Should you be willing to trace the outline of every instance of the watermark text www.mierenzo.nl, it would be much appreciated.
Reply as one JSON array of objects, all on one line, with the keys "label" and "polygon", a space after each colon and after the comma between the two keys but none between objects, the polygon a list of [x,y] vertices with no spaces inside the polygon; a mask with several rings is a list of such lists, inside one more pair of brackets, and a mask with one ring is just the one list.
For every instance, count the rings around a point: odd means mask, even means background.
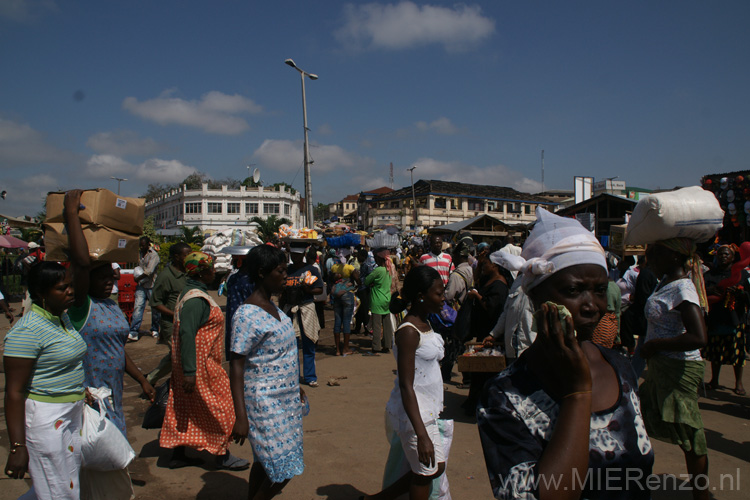
[{"label": "watermark text www.mierenzo.nl", "polygon": [[718,483],[711,484],[708,476],[703,474],[695,476],[692,480],[690,474],[651,474],[646,476],[643,470],[638,468],[588,469],[582,478],[577,470],[573,471],[572,477],[566,480],[563,475],[536,475],[534,470],[516,471],[508,476],[498,476],[495,483],[501,491],[509,492],[513,491],[520,492],[538,491],[540,486],[547,490],[558,491],[562,490],[619,491],[641,491],[645,490],[656,491],[690,491],[694,489],[716,491],[741,491],[741,475],[739,467],[734,473],[721,473],[718,477]]}]

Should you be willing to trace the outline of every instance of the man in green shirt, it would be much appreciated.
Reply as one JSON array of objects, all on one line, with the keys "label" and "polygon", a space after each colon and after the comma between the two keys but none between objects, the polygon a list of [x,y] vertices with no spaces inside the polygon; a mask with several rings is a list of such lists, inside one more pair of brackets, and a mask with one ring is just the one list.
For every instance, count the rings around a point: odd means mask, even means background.
[{"label": "man in green shirt", "polygon": [[[370,309],[372,316],[373,331],[372,354],[379,352],[388,353],[393,341],[393,327],[389,307],[391,295],[390,291],[391,285],[391,276],[386,266],[386,259],[390,258],[389,251],[385,249],[380,249],[373,252],[377,266],[367,277],[364,282],[370,289],[371,296]],[[384,347],[380,342],[384,341]]]},{"label": "man in green shirt", "polygon": [[184,259],[191,251],[190,246],[182,241],[172,245],[169,250],[170,264],[157,276],[150,302],[152,309],[156,310],[161,314],[159,343],[169,346],[169,351],[161,360],[156,368],[147,375],[147,380],[153,385],[160,379],[171,372],[171,349],[173,329],[174,311],[179,296],[185,288],[187,280],[184,264]]}]

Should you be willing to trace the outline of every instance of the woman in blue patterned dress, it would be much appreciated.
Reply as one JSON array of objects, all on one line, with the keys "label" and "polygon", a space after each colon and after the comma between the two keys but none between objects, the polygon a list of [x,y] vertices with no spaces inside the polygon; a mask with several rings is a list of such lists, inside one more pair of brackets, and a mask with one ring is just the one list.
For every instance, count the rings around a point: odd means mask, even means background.
[{"label": "woman in blue patterned dress", "polygon": [[254,460],[249,479],[249,499],[271,498],[279,493],[292,477],[302,474],[304,469],[302,433],[302,412],[305,396],[299,385],[299,370],[296,338],[292,322],[271,300],[272,295],[281,293],[286,279],[287,258],[281,250],[267,245],[262,245],[252,249],[247,258],[249,275],[256,285],[255,290],[243,305],[236,310],[232,325],[230,375],[236,418],[232,435],[235,441],[241,444],[248,438],[253,450]]},{"label": "woman in blue patterned dress", "polygon": [[[107,416],[127,438],[126,426],[122,404],[124,376],[125,371],[139,383],[144,393],[153,401],[155,390],[125,351],[129,328],[127,320],[117,303],[109,298],[114,282],[113,270],[110,262],[92,262],[78,215],[81,191],[73,190],[65,194],[65,217],[70,246],[75,296],[75,303],[68,310],[68,315],[73,325],[87,344],[87,351],[83,361],[85,387],[105,387],[111,389],[111,395],[107,400]],[[110,498],[129,499],[133,492],[127,470],[106,472],[89,471],[82,467],[81,476],[81,498],[96,498],[105,494]]]}]

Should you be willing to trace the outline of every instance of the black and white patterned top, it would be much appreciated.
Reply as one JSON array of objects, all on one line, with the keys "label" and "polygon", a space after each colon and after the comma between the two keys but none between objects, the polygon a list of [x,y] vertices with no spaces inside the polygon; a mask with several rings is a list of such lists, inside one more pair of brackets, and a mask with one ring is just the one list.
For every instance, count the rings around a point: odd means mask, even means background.
[{"label": "black and white patterned top", "polygon": [[561,490],[583,485],[581,499],[650,499],[650,492],[646,486],[646,480],[651,473],[654,459],[653,451],[642,419],[636,377],[627,359],[614,351],[597,346],[606,360],[614,368],[620,383],[620,396],[614,407],[591,414],[590,426],[589,467],[586,477],[573,478],[574,484],[565,484],[558,478],[538,477],[538,463],[551,438],[560,409],[560,404],[543,390],[540,382],[529,368],[523,355],[507,369],[499,374],[485,386],[477,412],[478,426],[491,484],[495,498],[537,500],[540,481]]}]

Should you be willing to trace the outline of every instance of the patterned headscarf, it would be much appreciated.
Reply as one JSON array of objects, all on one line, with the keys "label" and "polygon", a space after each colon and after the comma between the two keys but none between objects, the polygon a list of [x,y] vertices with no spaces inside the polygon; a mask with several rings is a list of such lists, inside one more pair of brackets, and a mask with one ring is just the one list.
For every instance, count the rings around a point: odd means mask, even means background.
[{"label": "patterned headscarf", "polygon": [[201,252],[192,252],[185,257],[184,264],[188,276],[195,277],[200,274],[201,271],[211,268],[213,264],[213,258],[208,254]]},{"label": "patterned headscarf", "polygon": [[706,293],[702,270],[702,262],[697,253],[697,248],[696,241],[691,238],[680,237],[657,241],[656,243],[688,257],[686,265],[699,297],[700,307],[707,312],[709,306]]}]

